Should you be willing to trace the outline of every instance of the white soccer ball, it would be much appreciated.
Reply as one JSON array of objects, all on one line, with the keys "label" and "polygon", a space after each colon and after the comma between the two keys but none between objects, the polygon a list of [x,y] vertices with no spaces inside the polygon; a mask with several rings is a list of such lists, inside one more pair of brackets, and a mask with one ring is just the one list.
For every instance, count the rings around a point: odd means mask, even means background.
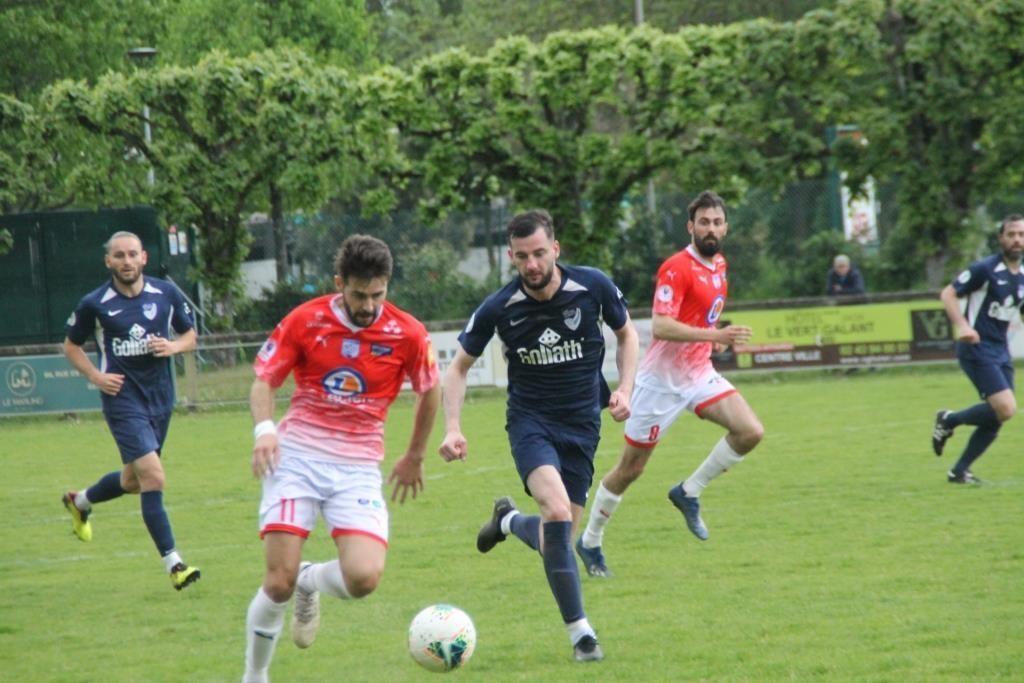
[{"label": "white soccer ball", "polygon": [[465,612],[451,605],[445,604],[435,604],[424,609],[415,616],[410,624],[408,642],[410,654],[415,661],[428,670],[436,672],[447,672],[464,666],[469,660],[474,652],[476,641],[476,632],[473,622]]}]

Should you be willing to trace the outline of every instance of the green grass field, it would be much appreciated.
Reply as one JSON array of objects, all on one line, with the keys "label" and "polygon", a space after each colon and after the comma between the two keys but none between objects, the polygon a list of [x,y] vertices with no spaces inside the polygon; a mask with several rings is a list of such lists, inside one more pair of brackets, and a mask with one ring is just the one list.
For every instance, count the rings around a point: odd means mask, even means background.
[{"label": "green grass field", "polygon": [[[961,373],[944,368],[839,375],[807,374],[782,377],[732,377],[766,424],[767,439],[744,463],[708,487],[702,501],[712,539],[702,544],[692,537],[664,496],[668,487],[696,466],[719,437],[717,428],[686,415],[665,437],[644,477],[629,491],[604,539],[614,579],[584,579],[585,602],[608,658],[600,664],[575,664],[538,557],[513,538],[481,557],[473,543],[495,496],[511,493],[523,509],[534,511],[514,472],[503,431],[503,396],[494,392],[472,393],[465,412],[470,460],[447,465],[431,453],[425,493],[415,502],[393,506],[388,570],[378,591],[363,602],[324,601],[320,637],[309,651],[295,649],[285,629],[271,673],[275,682],[434,680],[410,660],[405,647],[407,623],[420,608],[434,602],[453,602],[474,617],[478,632],[477,650],[467,668],[451,676],[480,681],[834,680],[1019,679],[1024,664],[1024,419],[1013,420],[974,470],[990,484],[973,490],[948,485],[943,475],[968,438],[960,429],[940,461],[930,453],[928,438],[936,408],[965,406],[976,398]],[[75,423],[49,418],[0,421],[2,528],[0,549],[0,681],[237,681],[242,674],[245,611],[262,575],[262,549],[256,533],[257,484],[249,474],[250,420],[241,410],[175,416],[166,448],[167,502],[180,550],[204,571],[202,581],[180,594],[172,590],[138,514],[138,498],[128,497],[95,508],[93,543],[78,542],[59,501],[62,491],[91,483],[119,463],[111,439],[98,416]],[[412,403],[403,399],[394,406],[388,433],[391,459],[406,443]],[[622,441],[620,425],[607,421],[597,459],[599,474],[615,463]],[[321,528],[306,544],[306,559],[327,559],[334,548]]]}]

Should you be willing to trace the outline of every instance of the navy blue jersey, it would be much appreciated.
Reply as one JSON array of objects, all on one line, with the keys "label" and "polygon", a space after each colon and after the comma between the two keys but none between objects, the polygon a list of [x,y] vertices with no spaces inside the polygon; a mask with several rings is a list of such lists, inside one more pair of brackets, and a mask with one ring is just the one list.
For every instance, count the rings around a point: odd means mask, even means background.
[{"label": "navy blue jersey", "polygon": [[168,337],[172,327],[179,335],[195,327],[194,316],[182,293],[172,283],[145,275],[143,290],[138,296],[128,297],[118,292],[110,281],[82,298],[66,323],[66,337],[79,346],[94,336],[98,347],[99,368],[102,372],[124,374],[124,383],[116,397],[101,393],[104,413],[140,413],[148,415],[168,414],[174,407],[174,390],[171,359],[152,356],[147,339],[151,336]]},{"label": "navy blue jersey", "polygon": [[980,344],[957,344],[958,357],[981,362],[1009,362],[1007,331],[1010,322],[1024,299],[1024,272],[1012,273],[1006,265],[1001,255],[997,254],[973,263],[955,279],[952,285],[961,302],[961,308],[968,322],[980,335]]},{"label": "navy blue jersey", "polygon": [[502,343],[508,364],[508,407],[510,411],[521,411],[556,421],[577,423],[599,421],[601,408],[607,405],[609,391],[601,372],[605,349],[602,320],[614,330],[620,329],[628,320],[626,303],[617,287],[603,272],[592,268],[555,265],[561,270],[562,280],[559,289],[549,301],[538,301],[525,293],[519,277],[488,297],[475,311],[458,340],[468,355],[479,357],[496,331]]}]

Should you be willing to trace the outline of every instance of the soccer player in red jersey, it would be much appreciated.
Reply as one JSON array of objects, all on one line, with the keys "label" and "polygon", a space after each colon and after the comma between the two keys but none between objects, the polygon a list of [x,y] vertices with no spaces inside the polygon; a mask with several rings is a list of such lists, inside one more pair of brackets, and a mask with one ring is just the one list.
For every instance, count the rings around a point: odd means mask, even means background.
[{"label": "soccer player in red jersey", "polygon": [[[427,330],[418,320],[385,300],[393,262],[387,244],[370,236],[354,235],[345,240],[337,254],[335,282],[339,294],[322,296],[298,306],[283,319],[258,353],[250,401],[255,426],[252,470],[264,485],[260,511],[260,534],[265,543],[266,569],[263,583],[250,604],[247,617],[246,683],[266,681],[273,650],[283,625],[285,608],[294,591],[296,598],[291,627],[293,640],[300,649],[312,645],[319,623],[319,594],[323,592],[341,599],[363,598],[376,588],[383,572],[388,540],[388,517],[379,465],[384,456],[383,430],[387,411],[407,378],[417,395],[412,433],[406,453],[396,461],[388,481],[395,484],[391,499],[402,503],[423,488],[423,456],[440,400],[439,374]],[[324,518],[337,548],[337,559],[319,563],[301,562],[302,545],[315,525],[318,513]],[[287,411],[278,425],[273,422],[274,394],[291,372],[296,386]]]},{"label": "soccer player in red jersey", "polygon": [[716,444],[704,462],[686,479],[670,489],[668,498],[682,512],[689,530],[702,541],[709,535],[700,515],[699,496],[710,481],[741,461],[762,439],[764,428],[749,405],[733,386],[714,369],[710,358],[713,344],[730,345],[748,340],[752,330],[739,324],[716,327],[724,308],[727,292],[726,259],[718,252],[728,229],[725,203],[716,193],[704,191],[688,206],[688,229],[693,243],[663,262],[657,276],[652,313],[652,343],[640,365],[632,402],[632,412],[625,426],[626,445],[618,464],[602,479],[592,504],[587,527],[575,545],[591,577],[609,575],[601,547],[604,528],[629,485],[639,477],[662,435],[684,409],[724,427],[728,433]]}]

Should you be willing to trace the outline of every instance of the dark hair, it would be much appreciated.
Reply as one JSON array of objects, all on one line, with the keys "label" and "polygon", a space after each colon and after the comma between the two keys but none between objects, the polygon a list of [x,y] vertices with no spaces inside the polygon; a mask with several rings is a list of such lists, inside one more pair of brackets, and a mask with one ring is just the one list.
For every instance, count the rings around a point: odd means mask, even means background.
[{"label": "dark hair", "polygon": [[1010,223],[1015,222],[1024,221],[1024,215],[1018,214],[1009,214],[1000,222],[998,233],[1003,234],[1005,227]]},{"label": "dark hair", "polygon": [[542,209],[534,209],[515,215],[508,224],[507,229],[507,238],[510,243],[512,238],[520,238],[529,237],[539,228],[543,228],[546,235],[550,240],[554,238],[553,222],[549,213]]},{"label": "dark hair", "polygon": [[698,195],[688,206],[688,215],[690,221],[694,221],[698,210],[709,208],[721,208],[727,220],[728,212],[724,200],[714,192],[709,190],[705,190]]},{"label": "dark hair", "polygon": [[390,250],[386,243],[379,239],[368,235],[356,234],[347,238],[341,245],[335,257],[335,273],[347,282],[350,277],[365,280],[376,278],[390,279],[392,274],[393,262]]}]

